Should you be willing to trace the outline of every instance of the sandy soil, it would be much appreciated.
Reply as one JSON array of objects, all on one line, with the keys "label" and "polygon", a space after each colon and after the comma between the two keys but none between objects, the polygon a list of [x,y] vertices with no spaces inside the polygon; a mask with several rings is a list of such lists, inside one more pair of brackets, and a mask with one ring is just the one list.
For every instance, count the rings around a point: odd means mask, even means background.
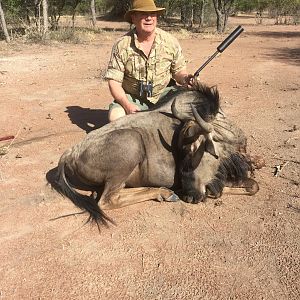
[{"label": "sandy soil", "polygon": [[[46,174],[55,167],[62,152],[81,139],[87,132],[105,124],[110,96],[102,76],[109,58],[112,44],[128,27],[125,23],[114,23],[114,31],[109,23],[102,23],[107,29],[95,36],[89,43],[40,45],[14,44],[10,47],[0,43],[0,136],[16,135],[7,155],[0,155],[0,188],[1,192],[0,219],[0,299],[300,299],[300,293],[300,164],[300,48],[300,26],[256,26],[254,19],[230,19],[230,28],[234,28],[238,23],[244,25],[245,33],[201,73],[201,80],[210,85],[217,85],[221,95],[223,109],[249,136],[249,152],[265,157],[266,166],[255,174],[261,190],[253,197],[224,195],[218,203],[212,200],[199,204],[149,202],[109,212],[118,225],[98,232],[96,226],[84,225],[87,215],[78,215],[51,221],[51,219],[78,211],[68,199],[64,199],[47,185]],[[192,73],[212,54],[224,37],[217,37],[210,34],[187,34],[182,31],[177,34],[187,59],[189,69]],[[275,166],[284,166],[278,176],[274,176]],[[0,142],[2,148],[10,142]]]}]

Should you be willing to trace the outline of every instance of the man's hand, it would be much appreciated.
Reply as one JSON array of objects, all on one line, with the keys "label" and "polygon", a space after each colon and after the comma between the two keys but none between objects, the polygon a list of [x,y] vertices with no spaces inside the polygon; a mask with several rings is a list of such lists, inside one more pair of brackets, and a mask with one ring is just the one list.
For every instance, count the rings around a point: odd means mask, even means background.
[{"label": "man's hand", "polygon": [[175,74],[174,78],[176,81],[178,83],[183,86],[187,88],[192,88],[195,82],[195,79],[193,74],[188,74],[186,70],[184,69]]},{"label": "man's hand", "polygon": [[184,78],[184,82],[183,86],[185,86],[187,88],[192,88],[195,82],[195,80],[194,75],[191,74],[187,74]]},{"label": "man's hand", "polygon": [[138,111],[140,111],[139,107],[128,101],[127,97],[121,83],[113,80],[109,80],[108,82],[110,90],[110,91],[113,97],[123,108],[126,114],[130,114],[135,113]]},{"label": "man's hand", "polygon": [[139,107],[137,107],[137,106],[133,104],[128,101],[127,102],[123,104],[123,107],[127,115],[128,114],[132,114],[137,112],[140,111]]}]

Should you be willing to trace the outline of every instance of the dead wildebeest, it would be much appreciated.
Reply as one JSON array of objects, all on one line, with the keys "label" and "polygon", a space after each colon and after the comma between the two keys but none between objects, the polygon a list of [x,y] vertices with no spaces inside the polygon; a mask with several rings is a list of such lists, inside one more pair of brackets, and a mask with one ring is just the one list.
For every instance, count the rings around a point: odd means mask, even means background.
[{"label": "dead wildebeest", "polygon": [[[198,84],[193,90],[177,89],[166,96],[162,104],[150,110],[126,116],[89,133],[81,142],[65,152],[59,161],[56,188],[60,193],[70,198],[75,205],[89,213],[89,220],[107,225],[110,220],[102,210],[118,208],[147,200],[172,201],[177,201],[178,197],[173,191],[179,191],[182,183],[184,195],[181,197],[189,202],[197,202],[203,200],[209,193],[216,197],[221,195],[224,186],[232,182],[236,185],[242,186],[247,185],[249,165],[247,161],[240,152],[239,147],[244,146],[246,139],[240,130],[232,125],[225,117],[219,117],[219,95],[216,89],[212,89]],[[92,192],[91,196],[84,195],[75,190],[73,178],[85,185]],[[242,177],[236,170],[236,164],[243,169]],[[191,145],[196,151],[187,151],[187,145]],[[217,192],[211,187],[216,186],[213,182],[218,182]],[[185,131],[187,124],[192,124],[189,130]],[[190,176],[192,182],[188,184]],[[195,116],[198,121],[193,120]]]}]

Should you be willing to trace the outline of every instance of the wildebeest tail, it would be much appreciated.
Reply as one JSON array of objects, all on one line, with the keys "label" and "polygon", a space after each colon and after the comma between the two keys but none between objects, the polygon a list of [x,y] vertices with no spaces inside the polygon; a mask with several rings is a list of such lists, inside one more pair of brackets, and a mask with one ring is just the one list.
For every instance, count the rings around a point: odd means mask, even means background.
[{"label": "wildebeest tail", "polygon": [[68,197],[72,201],[74,205],[83,210],[89,213],[89,217],[87,222],[95,222],[99,229],[99,225],[104,225],[108,228],[109,223],[115,224],[100,208],[97,203],[95,199],[91,196],[84,195],[79,193],[71,186],[66,177],[65,170],[65,163],[63,162],[59,164],[58,171],[58,178],[56,182],[58,192],[64,196]]}]

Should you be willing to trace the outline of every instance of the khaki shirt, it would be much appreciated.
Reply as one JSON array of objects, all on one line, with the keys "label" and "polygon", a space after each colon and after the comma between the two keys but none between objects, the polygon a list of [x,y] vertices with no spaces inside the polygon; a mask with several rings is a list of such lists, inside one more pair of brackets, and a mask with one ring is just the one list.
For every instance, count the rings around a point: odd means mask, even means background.
[{"label": "khaki shirt", "polygon": [[155,103],[157,102],[160,95],[168,84],[171,78],[179,71],[180,71],[186,67],[186,63],[182,53],[181,47],[177,39],[168,33],[156,27],[155,32],[155,39],[148,58],[147,58],[139,44],[137,37],[136,30],[134,29],[129,32],[118,40],[113,47],[111,56],[105,76],[106,79],[112,79],[121,83],[126,93],[138,98],[141,98],[139,94],[139,81],[141,80],[145,83],[151,81],[153,86],[152,97],[146,97],[150,102]]}]

